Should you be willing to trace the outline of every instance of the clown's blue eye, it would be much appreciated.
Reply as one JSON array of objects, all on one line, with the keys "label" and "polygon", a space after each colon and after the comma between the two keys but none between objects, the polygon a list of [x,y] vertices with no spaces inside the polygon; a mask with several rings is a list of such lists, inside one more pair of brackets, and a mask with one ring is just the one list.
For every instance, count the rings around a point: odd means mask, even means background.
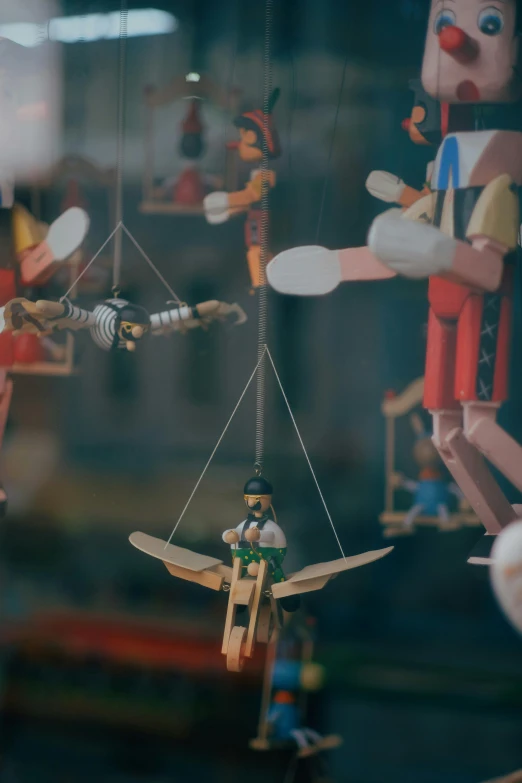
[{"label": "clown's blue eye", "polygon": [[478,27],[483,34],[490,36],[496,36],[502,32],[504,25],[504,18],[502,12],[496,8],[490,7],[485,9],[479,14],[478,21]]},{"label": "clown's blue eye", "polygon": [[434,23],[434,30],[437,35],[439,35],[445,27],[454,26],[456,22],[456,16],[454,12],[449,10],[442,10],[437,16]]}]

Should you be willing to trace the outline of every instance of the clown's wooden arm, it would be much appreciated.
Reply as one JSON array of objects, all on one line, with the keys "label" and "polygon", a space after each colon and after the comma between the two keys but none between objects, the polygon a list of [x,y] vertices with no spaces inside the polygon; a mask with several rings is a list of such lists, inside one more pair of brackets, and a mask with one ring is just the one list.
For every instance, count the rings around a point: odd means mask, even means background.
[{"label": "clown's wooden arm", "polygon": [[62,262],[71,256],[82,244],[89,228],[89,217],[82,209],[74,207],[67,210],[48,227],[38,222],[21,206],[17,205],[13,208],[13,240],[20,267],[22,285],[44,285],[60,267]]},{"label": "clown's wooden arm", "polygon": [[334,290],[340,283],[389,279],[397,274],[379,260],[368,247],[350,248],[342,250],[331,250],[318,246],[303,246],[284,251],[277,255],[267,266],[267,279],[272,288],[281,293],[302,296],[324,295]]},{"label": "clown's wooden arm", "polygon": [[203,203],[207,221],[212,224],[218,224],[226,221],[232,216],[245,212],[253,205],[261,201],[263,194],[263,182],[266,178],[268,188],[274,188],[276,179],[273,171],[260,172],[248,182],[245,189],[229,193],[218,191],[206,196]]},{"label": "clown's wooden arm", "polygon": [[410,211],[391,210],[379,216],[373,223],[369,236],[369,245],[375,256],[397,273],[413,278],[423,278],[434,275],[468,287],[480,292],[498,290],[503,277],[505,257],[518,246],[519,210],[518,197],[511,178],[507,175],[501,175],[487,185],[480,196],[474,209],[466,232],[467,242],[457,240],[442,233],[438,228],[408,219]]},{"label": "clown's wooden arm", "polygon": [[235,325],[243,324],[248,317],[237,303],[231,304],[215,300],[211,300],[192,307],[182,304],[173,309],[150,315],[152,335],[167,335],[175,331],[181,331],[200,327],[204,328],[216,320],[223,321],[230,317],[235,318]]},{"label": "clown's wooden arm", "polygon": [[35,303],[23,298],[19,298],[9,301],[2,310],[3,326],[2,331],[11,331],[19,333],[29,333],[42,335],[65,329],[74,330],[89,328],[95,324],[96,319],[92,312],[77,307],[67,302],[58,302],[43,300],[39,300]]},{"label": "clown's wooden arm", "polygon": [[430,193],[430,190],[426,184],[422,190],[418,190],[408,185],[401,179],[397,176],[385,171],[377,170],[371,172],[366,181],[366,188],[371,195],[378,199],[387,203],[397,204],[405,208],[412,206],[417,201]]}]

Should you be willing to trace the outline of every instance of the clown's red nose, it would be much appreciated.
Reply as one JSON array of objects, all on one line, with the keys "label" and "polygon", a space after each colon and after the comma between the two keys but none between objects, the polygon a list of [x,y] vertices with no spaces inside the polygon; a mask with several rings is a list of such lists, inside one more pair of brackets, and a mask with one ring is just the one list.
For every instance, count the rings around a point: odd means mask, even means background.
[{"label": "clown's red nose", "polygon": [[464,63],[471,62],[478,55],[478,45],[465,31],[456,26],[445,26],[439,34],[439,40],[441,49],[450,55],[459,62]]},{"label": "clown's red nose", "polygon": [[406,118],[402,120],[401,125],[402,129],[407,132],[409,132],[411,125],[411,118]]}]

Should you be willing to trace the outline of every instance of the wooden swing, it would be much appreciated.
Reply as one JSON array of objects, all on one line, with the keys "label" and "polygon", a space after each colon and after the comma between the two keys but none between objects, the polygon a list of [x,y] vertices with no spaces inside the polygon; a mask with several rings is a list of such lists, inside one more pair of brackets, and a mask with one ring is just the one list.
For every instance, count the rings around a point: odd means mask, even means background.
[{"label": "wooden swing", "polygon": [[422,377],[414,381],[399,395],[387,393],[383,401],[381,409],[386,421],[385,444],[385,509],[379,518],[384,528],[383,534],[386,538],[402,535],[412,534],[417,526],[435,527],[442,531],[450,531],[457,530],[463,527],[480,527],[481,523],[476,515],[465,506],[451,515],[447,523],[442,522],[438,517],[421,515],[416,518],[414,524],[410,526],[404,524],[407,512],[396,508],[395,501],[395,494],[398,488],[394,479],[396,475],[396,420],[406,416],[422,403],[424,388],[424,378]]},{"label": "wooden swing", "polygon": [[[181,216],[204,216],[203,203],[190,205],[176,203],[165,196],[164,189],[155,185],[155,168],[156,148],[154,135],[156,124],[157,111],[179,100],[193,98],[207,100],[235,116],[238,112],[239,92],[236,88],[225,92],[205,75],[201,75],[198,81],[192,81],[184,76],[175,78],[166,87],[159,89],[150,85],[146,87],[144,95],[146,109],[145,160],[142,183],[142,199],[139,210],[146,214],[153,214]],[[224,188],[231,191],[237,188],[237,156],[234,150],[226,146]]]}]

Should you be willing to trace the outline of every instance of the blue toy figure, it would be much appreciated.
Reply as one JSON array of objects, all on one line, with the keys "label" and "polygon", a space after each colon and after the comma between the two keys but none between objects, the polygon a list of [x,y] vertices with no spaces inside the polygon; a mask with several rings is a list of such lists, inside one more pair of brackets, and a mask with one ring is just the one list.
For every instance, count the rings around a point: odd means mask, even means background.
[{"label": "blue toy figure", "polygon": [[400,474],[395,474],[394,481],[397,487],[403,488],[412,494],[414,503],[404,519],[404,526],[408,528],[412,527],[415,521],[420,515],[436,517],[444,525],[450,524],[450,513],[449,509],[452,495],[460,500],[463,496],[456,484],[448,482],[443,476],[440,470],[440,458],[430,436],[426,431],[419,415],[413,414],[410,419],[414,431],[417,437],[413,452],[415,460],[420,468],[419,478],[415,481],[404,477]]},{"label": "blue toy figure", "polygon": [[305,664],[296,660],[281,659],[276,661],[274,665],[272,682],[273,692],[271,704],[267,717],[271,739],[284,742],[289,741],[294,741],[299,750],[311,749],[322,741],[321,735],[311,729],[301,726],[301,710],[298,704],[298,695],[303,687],[303,679],[307,678],[306,671],[307,666],[317,667],[313,664]]}]

